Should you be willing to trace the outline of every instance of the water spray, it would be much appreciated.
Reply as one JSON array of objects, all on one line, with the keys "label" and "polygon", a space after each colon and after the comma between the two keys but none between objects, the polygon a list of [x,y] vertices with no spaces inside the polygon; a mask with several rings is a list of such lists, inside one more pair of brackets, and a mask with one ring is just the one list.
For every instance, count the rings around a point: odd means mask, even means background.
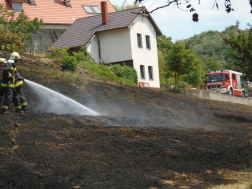
[{"label": "water spray", "polygon": [[87,115],[91,115],[96,116],[100,115],[96,112],[79,103],[72,99],[61,94],[46,87],[31,81],[25,79],[26,84],[31,87],[31,88],[40,98],[42,102],[41,105],[36,108],[40,111],[47,113],[63,114],[67,114],[72,113],[70,114]]}]

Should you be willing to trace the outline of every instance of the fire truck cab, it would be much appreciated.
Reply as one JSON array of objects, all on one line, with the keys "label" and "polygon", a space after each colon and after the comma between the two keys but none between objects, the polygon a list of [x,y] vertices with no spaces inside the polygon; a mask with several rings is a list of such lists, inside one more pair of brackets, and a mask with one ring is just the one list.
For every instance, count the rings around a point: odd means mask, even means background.
[{"label": "fire truck cab", "polygon": [[222,69],[219,71],[213,71],[209,70],[209,71],[206,75],[205,86],[205,90],[213,90],[211,91],[216,92],[225,93],[231,95],[240,96],[244,97],[249,96],[248,83],[248,81],[246,81],[244,76],[242,73],[230,70],[226,70]]}]

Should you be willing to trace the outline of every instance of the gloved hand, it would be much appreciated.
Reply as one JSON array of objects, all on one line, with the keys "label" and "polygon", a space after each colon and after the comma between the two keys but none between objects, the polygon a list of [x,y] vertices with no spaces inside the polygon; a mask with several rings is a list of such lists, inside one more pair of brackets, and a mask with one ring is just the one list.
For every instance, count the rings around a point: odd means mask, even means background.
[{"label": "gloved hand", "polygon": [[18,78],[21,79],[23,82],[24,80],[24,78],[22,77]]}]

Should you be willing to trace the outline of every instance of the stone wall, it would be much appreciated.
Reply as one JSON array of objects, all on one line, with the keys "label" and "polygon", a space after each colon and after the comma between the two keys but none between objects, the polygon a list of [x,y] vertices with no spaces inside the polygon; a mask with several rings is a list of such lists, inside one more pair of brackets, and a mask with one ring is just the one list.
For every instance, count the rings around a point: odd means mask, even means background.
[{"label": "stone wall", "polygon": [[46,54],[46,50],[53,45],[54,42],[62,35],[65,30],[63,29],[41,29],[39,34],[36,34],[32,36],[33,42],[33,46],[29,46],[27,49],[28,54],[30,52],[32,53],[34,49],[35,44],[37,41],[37,45],[36,48],[35,53],[42,54]]},{"label": "stone wall", "polygon": [[189,89],[181,89],[182,93],[189,96],[195,96],[199,98],[214,100],[228,102],[242,104],[252,106],[252,99],[250,97],[244,98],[236,96],[226,95],[228,94],[223,94],[215,92],[203,90]]}]

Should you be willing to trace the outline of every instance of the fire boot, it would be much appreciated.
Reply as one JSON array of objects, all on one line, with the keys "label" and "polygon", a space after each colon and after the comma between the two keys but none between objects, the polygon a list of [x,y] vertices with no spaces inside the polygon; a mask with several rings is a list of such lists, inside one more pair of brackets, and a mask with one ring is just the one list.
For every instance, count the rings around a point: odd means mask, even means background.
[{"label": "fire boot", "polygon": [[26,112],[26,106],[21,106],[22,111],[25,112]]},{"label": "fire boot", "polygon": [[8,110],[3,108],[2,109],[2,113],[5,113],[3,114],[7,113]]},{"label": "fire boot", "polygon": [[22,107],[18,106],[15,108],[15,112],[18,113],[23,113],[21,108]]}]

